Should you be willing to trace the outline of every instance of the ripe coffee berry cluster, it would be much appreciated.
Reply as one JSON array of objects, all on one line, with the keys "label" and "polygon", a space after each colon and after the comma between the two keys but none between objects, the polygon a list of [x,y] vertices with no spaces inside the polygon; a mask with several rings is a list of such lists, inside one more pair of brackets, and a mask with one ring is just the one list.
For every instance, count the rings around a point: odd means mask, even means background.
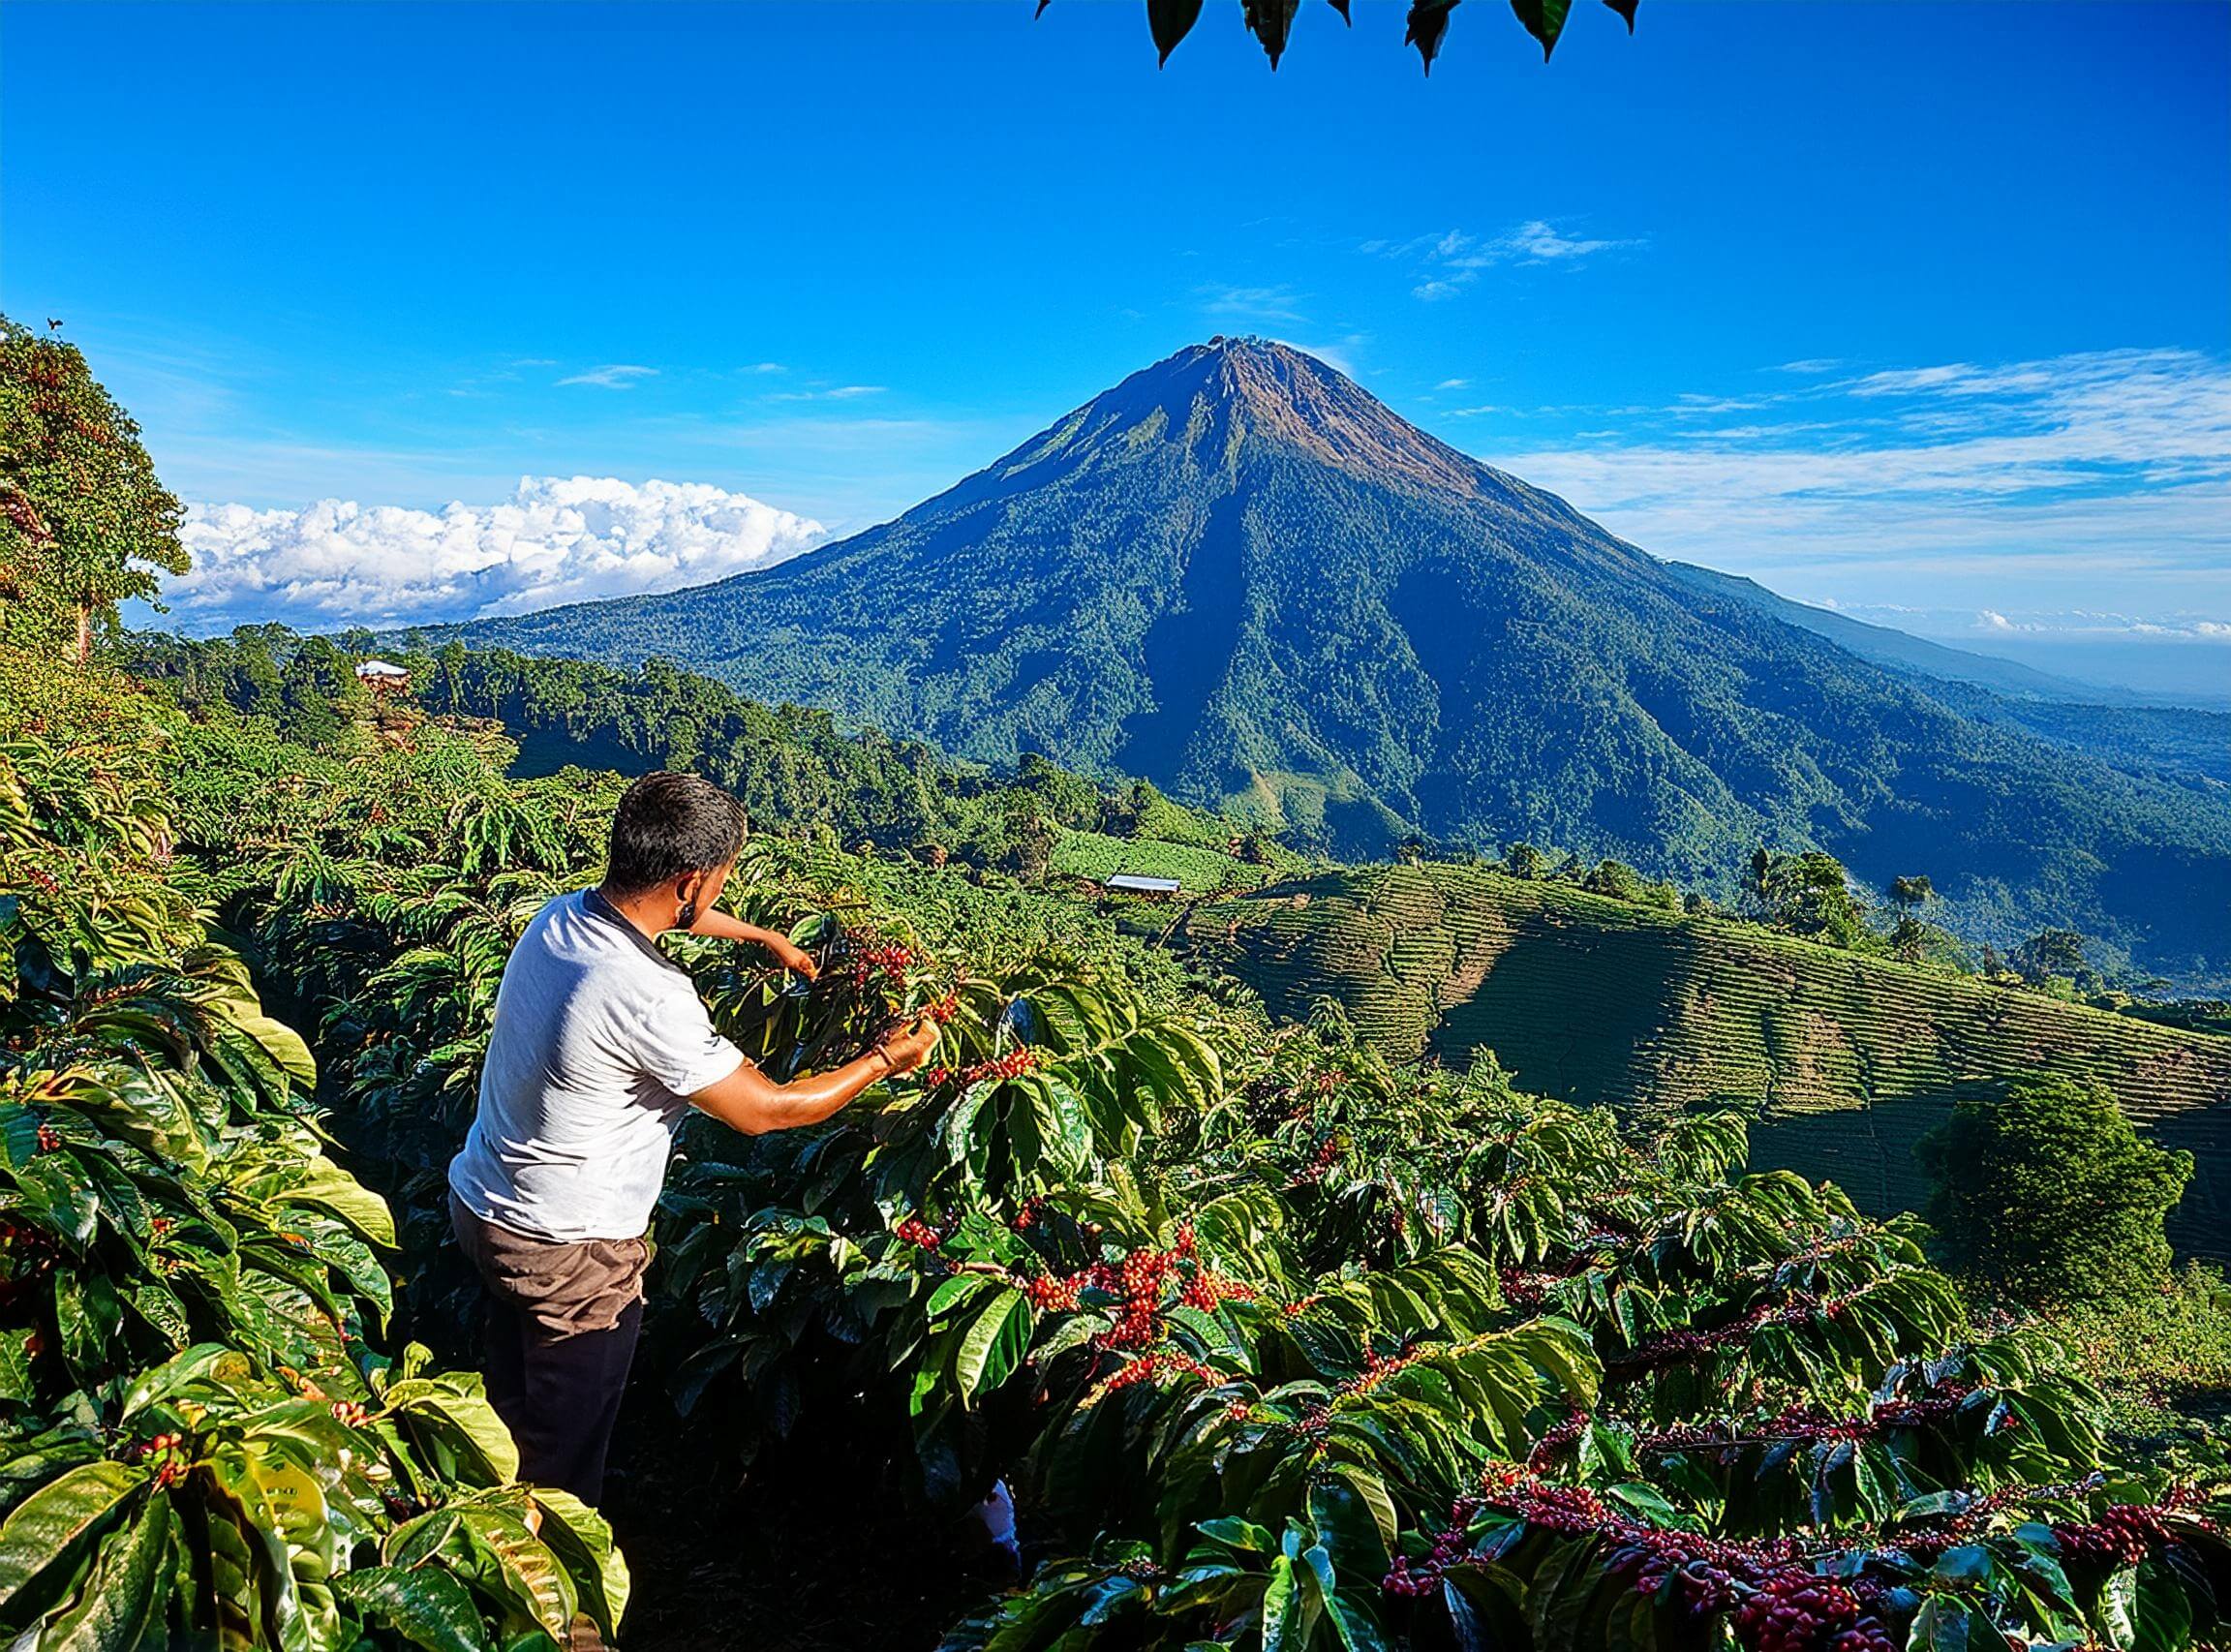
[{"label": "ripe coffee berry cluster", "polygon": [[1310,1162],[1296,1178],[1297,1184],[1314,1182],[1322,1179],[1338,1161],[1341,1151],[1341,1142],[1337,1133],[1329,1134],[1320,1142]]},{"label": "ripe coffee berry cluster", "polygon": [[1528,1467],[1538,1472],[1555,1460],[1558,1454],[1578,1440],[1589,1424],[1590,1417],[1587,1411],[1577,1405],[1570,1407],[1566,1420],[1547,1430],[1535,1445],[1527,1458]]},{"label": "ripe coffee berry cluster", "polygon": [[873,936],[854,937],[855,943],[846,958],[846,977],[854,988],[864,990],[878,984],[903,984],[906,973],[917,963],[917,955],[911,948],[896,943],[878,942]]},{"label": "ripe coffee berry cluster", "polygon": [[1155,1340],[1158,1334],[1157,1310],[1177,1258],[1175,1253],[1144,1247],[1131,1253],[1113,1269],[1103,1262],[1088,1272],[1088,1283],[1120,1299],[1116,1326],[1094,1337],[1094,1346],[1102,1350],[1142,1347]]},{"label": "ripe coffee berry cluster", "polygon": [[1220,1373],[1191,1357],[1173,1351],[1157,1351],[1129,1361],[1097,1385],[1084,1403],[1089,1404],[1126,1388],[1170,1374],[1190,1375],[1212,1387],[1224,1380]]},{"label": "ripe coffee berry cluster", "polygon": [[1180,1295],[1180,1304],[1212,1314],[1224,1300],[1253,1301],[1259,1295],[1254,1288],[1242,1281],[1224,1276],[1204,1266],[1198,1269]]},{"label": "ripe coffee berry cluster", "polygon": [[2105,1563],[2116,1568],[2137,1564],[2150,1553],[2175,1540],[2175,1532],[2162,1509],[2149,1506],[2116,1505],[2103,1512],[2093,1523],[2082,1525],[2055,1525],[2052,1529],[2064,1556]]},{"label": "ripe coffee berry cluster", "polygon": [[900,1221],[895,1231],[901,1241],[928,1250],[935,1250],[942,1243],[944,1236],[918,1217],[910,1215]]},{"label": "ripe coffee berry cluster", "polygon": [[1452,1508],[1451,1524],[1437,1535],[1428,1556],[1415,1563],[1405,1554],[1397,1553],[1381,1585],[1387,1593],[1399,1597],[1421,1598],[1438,1592],[1447,1570],[1469,1556],[1471,1549],[1467,1528],[1478,1506],[1473,1499],[1460,1499]]},{"label": "ripe coffee berry cluster", "polygon": [[157,1489],[165,1489],[186,1477],[191,1465],[183,1435],[175,1432],[165,1432],[138,1445],[133,1454],[142,1463],[153,1461],[156,1465],[154,1484]]},{"label": "ripe coffee berry cluster", "polygon": [[1083,1281],[1078,1277],[1062,1277],[1047,1274],[1031,1278],[1023,1286],[1032,1305],[1043,1311],[1059,1312],[1074,1311],[1079,1304]]},{"label": "ripe coffee berry cluster", "polygon": [[1757,1652],[1816,1652],[1832,1645],[1840,1652],[1873,1652],[1879,1646],[1887,1652],[1891,1643],[1882,1623],[1863,1613],[1858,1597],[1842,1583],[1808,1572],[1787,1572],[1765,1578],[1735,1611],[1732,1625],[1739,1642]]},{"label": "ripe coffee berry cluster", "polygon": [[1611,1508],[1588,1488],[1547,1484],[1521,1469],[1489,1470],[1482,1483],[1482,1504],[1514,1514],[1528,1524],[1562,1536],[1598,1536],[1613,1550],[1615,1569],[1626,1569],[1636,1592],[1677,1602],[1696,1617],[1727,1612],[1736,1642],[1750,1652],[1892,1652],[1899,1643],[1879,1612],[1884,1587],[1874,1578],[1832,1578],[1817,1569],[1818,1559],[1789,1539],[1736,1542],[1654,1527]]},{"label": "ripe coffee berry cluster", "polygon": [[1034,1070],[1039,1062],[1037,1052],[1029,1046],[1020,1046],[1004,1055],[960,1069],[944,1066],[929,1069],[923,1075],[925,1085],[934,1088],[957,1083],[963,1086],[987,1080],[1003,1081],[1015,1078]]},{"label": "ripe coffee berry cluster", "polygon": [[1631,1377],[1696,1361],[1727,1345],[1748,1340],[1752,1333],[1767,1322],[1787,1326],[1806,1325],[1822,1316],[1839,1317],[1845,1309],[1842,1301],[1799,1293],[1780,1304],[1760,1303],[1730,1323],[1703,1331],[1683,1329],[1671,1331],[1605,1360],[1607,1373]]},{"label": "ripe coffee berry cluster", "polygon": [[1677,1428],[1637,1435],[1636,1450],[1654,1454],[1710,1449],[1729,1452],[1752,1446],[1806,1445],[1826,1441],[1858,1443],[1946,1420],[1957,1412],[1972,1389],[1965,1385],[1948,1383],[1934,1392],[1878,1402],[1865,1417],[1832,1418],[1812,1407],[1791,1407],[1748,1430],[1733,1423]]},{"label": "ripe coffee berry cluster", "polygon": [[57,1130],[49,1124],[42,1123],[37,1127],[36,1138],[37,1149],[44,1153],[58,1151],[63,1147],[63,1139]]}]

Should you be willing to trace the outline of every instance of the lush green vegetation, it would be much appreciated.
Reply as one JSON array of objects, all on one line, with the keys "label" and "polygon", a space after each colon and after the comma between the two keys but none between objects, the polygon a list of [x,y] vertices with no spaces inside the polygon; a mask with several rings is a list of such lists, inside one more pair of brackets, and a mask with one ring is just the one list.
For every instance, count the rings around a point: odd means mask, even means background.
[{"label": "lush green vegetation", "polygon": [[2225,1254],[2220,1201],[2231,1184],[2231,1134],[2220,1100],[2231,1087],[2231,1040],[2087,1007],[2049,994],[1897,959],[1885,937],[1872,955],[1823,947],[1755,923],[1598,895],[1568,880],[1519,877],[1481,865],[1432,864],[1327,871],[1195,908],[1182,929],[1206,960],[1237,972],[1281,1015],[1304,1014],[1323,997],[1342,1003],[1364,1035],[1398,1059],[1429,1053],[1459,1064],[1490,1052],[1526,1089],[1577,1101],[1608,1101],[1640,1119],[1701,1105],[1736,1105],[1752,1117],[1761,1158],[1843,1182],[1870,1210],[1919,1209],[1928,1186],[1911,1147],[1962,1095],[1996,1095],[2009,1081],[2043,1071],[2103,1086],[2150,1138],[2198,1159],[2196,1189],[2176,1219],[2179,1242],[2209,1255]]},{"label": "lush green vegetation", "polygon": [[[1244,826],[1174,803],[1145,781],[1109,790],[1032,754],[1003,779],[975,764],[952,762],[919,742],[892,742],[871,731],[845,732],[827,712],[751,702],[718,682],[654,660],[641,672],[449,645],[433,654],[407,643],[393,658],[413,673],[410,707],[385,719],[391,734],[426,713],[454,721],[492,720],[519,746],[513,773],[539,777],[567,767],[695,769],[736,794],[752,820],[792,832],[810,828],[851,848],[892,848],[937,866],[953,859],[976,868],[1045,873],[1057,843],[1075,833],[1140,841],[1142,855],[1180,859],[1200,872],[1235,843],[1268,863],[1271,846],[1238,838]],[[184,710],[202,718],[222,708],[265,720],[287,742],[325,747],[367,709],[347,657],[330,641],[264,625],[205,641],[137,632],[119,639],[109,658],[143,681],[162,686]]]},{"label": "lush green vegetation", "polygon": [[184,572],[187,557],[176,536],[182,507],[160,483],[132,420],[91,374],[77,348],[0,317],[0,638],[20,647],[69,645],[82,660],[90,651],[95,624],[124,598],[156,597],[158,570]]},{"label": "lush green vegetation", "polygon": [[[2208,1631],[2197,1577],[2218,1564],[2200,1502],[2106,1460],[2097,1397],[2021,1335],[1983,1336],[1905,1225],[1867,1222],[1835,1191],[1742,1171],[1742,1125],[1706,1112],[1629,1141],[1608,1114],[1524,1097],[1497,1074],[1397,1074],[1337,1020],[1283,1026],[1101,932],[1079,904],[769,841],[740,880],[742,904],[824,948],[824,985],[801,999],[722,947],[688,949],[718,1016],[773,1068],[832,1058],[902,1003],[955,999],[943,1066],[818,1130],[749,1142],[695,1124],[661,1220],[657,1334],[679,1402],[723,1420],[739,1453],[769,1434],[871,1430],[904,1442],[922,1500],[966,1501],[997,1475],[1013,1483],[1049,1552],[1026,1587],[954,1629],[952,1645],[1441,1645],[1452,1637],[1860,1647],[2010,1626],[2033,1644],[2112,1636],[2124,1612],[2165,1646]],[[506,781],[498,746],[420,726],[408,746],[336,759],[278,744],[260,722],[172,726],[185,855],[224,870],[206,884],[292,999],[328,1001],[320,1047],[346,1134],[407,1210],[432,1204],[418,1180],[463,1130],[485,1007],[506,940],[546,889],[592,874],[600,796],[572,780]],[[405,1216],[406,1309],[428,1331],[453,1312]],[[913,948],[912,967],[853,965],[860,935]]]},{"label": "lush green vegetation", "polygon": [[2189,1153],[2167,1151],[2141,1140],[2106,1089],[2056,1076],[2025,1079],[1995,1098],[1964,1098],[1941,1126],[1921,1141],[1918,1156],[1938,1182],[1926,1210],[1947,1254],[1962,1270],[2028,1302],[2110,1302],[2158,1291],[2167,1279],[2171,1256],[2162,1222],[2183,1198],[2194,1169]]},{"label": "lush green vegetation", "polygon": [[1193,349],[1134,376],[970,478],[889,523],[773,568],[702,589],[475,623],[469,640],[627,666],[664,656],[768,700],[802,703],[1004,768],[1032,750],[1084,773],[1142,775],[1189,803],[1248,811],[1298,847],[1377,857],[1412,837],[1495,855],[1515,841],[1553,845],[1730,902],[1756,849],[1829,851],[1874,891],[1917,872],[1933,878],[1945,927],[2006,951],[2045,927],[2075,927],[2104,945],[2098,956],[2198,991],[2231,978],[2231,797],[2202,770],[2142,746],[2115,761],[1993,710],[1991,696],[1862,658],[1745,599],[1697,585],[1534,489],[1437,443],[1324,365],[1282,347],[1239,339]]},{"label": "lush green vegetation", "polygon": [[[673,941],[725,1028],[779,1076],[843,1059],[896,1018],[932,1012],[946,1026],[938,1061],[814,1128],[750,1139],[691,1119],[660,1214],[647,1359],[706,1453],[746,1462],[771,1442],[875,1441],[917,1509],[963,1507],[1003,1480],[1029,1516],[1030,1574],[951,1627],[952,1651],[1721,1647],[1759,1652],[2188,1646],[2220,1641],[2231,1580],[2231,1476],[2207,1437],[2146,1453],[2110,1445],[2111,1406],[2032,1325],[1977,1321],[1912,1219],[1869,1220],[1835,1186],[1748,1168],[1745,1121],[1718,1107],[1669,1108],[1635,1131],[1609,1111],[1523,1093],[1498,1066],[1396,1068],[1337,1011],[1279,1020],[1230,979],[1123,937],[1087,903],[1030,888],[1068,833],[1128,828],[1208,854],[1225,828],[1140,789],[1112,795],[1043,761],[978,790],[932,757],[739,702],[697,723],[694,762],[730,765],[764,825],[727,898],[820,952],[810,992],[725,945]],[[596,1513],[513,1479],[514,1453],[469,1374],[437,1375],[402,1335],[469,1355],[465,1293],[441,1231],[441,1170],[466,1129],[504,958],[542,900],[594,878],[618,776],[571,767],[525,778],[487,717],[560,726],[541,691],[571,680],[584,732],[645,740],[678,683],[555,673],[448,653],[419,667],[458,726],[363,711],[324,648],[257,639],[135,657],[162,689],[37,652],[0,655],[0,1626],[20,1647],[552,1650],[579,1613],[616,1628],[628,1581]],[[1019,875],[907,841],[921,823],[1012,848]],[[819,1563],[868,1573],[879,1556],[833,1541]],[[858,815],[841,791],[853,772],[881,779]],[[1795,911],[1814,912],[1818,882],[1798,867]]]},{"label": "lush green vegetation", "polygon": [[508,1648],[564,1636],[577,1608],[609,1625],[624,1607],[627,1578],[599,1517],[564,1494],[512,1484],[516,1453],[473,1376],[429,1371],[424,1351],[390,1339],[389,1209],[327,1155],[324,1121],[308,1097],[315,1063],[300,1037],[262,1012],[240,955],[195,914],[204,881],[179,847],[160,722],[120,682],[67,674],[12,650],[1,658],[0,848],[0,1627],[21,1647],[236,1646]]}]

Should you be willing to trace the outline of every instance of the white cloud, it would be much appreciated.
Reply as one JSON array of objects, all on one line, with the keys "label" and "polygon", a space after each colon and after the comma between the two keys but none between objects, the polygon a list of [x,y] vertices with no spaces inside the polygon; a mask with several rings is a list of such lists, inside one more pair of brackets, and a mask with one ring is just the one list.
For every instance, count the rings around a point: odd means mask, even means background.
[{"label": "white cloud", "polygon": [[1195,290],[1203,311],[1208,315],[1265,321],[1301,321],[1307,319],[1298,308],[1302,297],[1287,285],[1265,286],[1208,285]]},{"label": "white cloud", "polygon": [[745,370],[759,375],[786,373],[788,369],[783,363],[773,361],[761,361]]},{"label": "white cloud", "polygon": [[1442,390],[1455,390],[1469,387],[1470,381],[1462,378],[1451,378],[1440,382],[1435,388]]},{"label": "white cloud", "polygon": [[559,380],[559,385],[586,385],[613,389],[630,389],[638,379],[657,375],[657,370],[648,366],[628,364],[608,364]]},{"label": "white cloud", "polygon": [[1831,596],[1851,606],[1923,598],[1968,625],[1982,611],[2015,616],[2011,589],[2041,609],[2097,608],[2110,593],[2161,617],[2182,613],[2220,621],[2231,611],[2231,361],[2190,350],[2100,351],[1990,366],[1964,362],[1885,369],[1815,382],[1768,395],[1690,395],[1654,410],[1543,410],[1610,427],[1552,444],[1533,435],[1488,453],[1494,463],[1570,498],[1575,505],[1653,552],[1751,573],[1773,585]]},{"label": "white cloud", "polygon": [[847,384],[825,388],[788,392],[778,392],[768,399],[784,402],[797,402],[830,400],[850,400],[886,393],[887,386],[869,384]]},{"label": "white cloud", "polygon": [[199,632],[270,618],[312,628],[424,622],[518,612],[587,598],[667,590],[715,580],[784,560],[826,537],[820,524],[711,485],[578,477],[523,477],[508,499],[488,507],[453,503],[437,512],[327,499],[300,509],[257,510],[240,505],[193,505],[181,534],[195,564],[188,575],[163,581],[173,623]]},{"label": "white cloud", "polygon": [[1414,296],[1429,303],[1453,298],[1479,280],[1483,272],[1498,265],[1576,267],[1580,261],[1603,253],[1635,248],[1645,244],[1641,238],[1587,237],[1568,234],[1546,220],[1528,220],[1490,237],[1454,229],[1400,242],[1374,240],[1361,243],[1363,253],[1408,260],[1416,264],[1421,276],[1412,289]]}]

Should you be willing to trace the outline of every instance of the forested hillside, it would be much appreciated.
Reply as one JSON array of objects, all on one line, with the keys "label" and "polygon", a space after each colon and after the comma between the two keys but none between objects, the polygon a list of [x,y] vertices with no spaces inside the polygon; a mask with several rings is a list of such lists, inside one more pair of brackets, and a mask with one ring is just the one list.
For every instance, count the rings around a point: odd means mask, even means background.
[{"label": "forested hillside", "polygon": [[1817,945],[1716,915],[1686,915],[1472,866],[1427,865],[1347,870],[1273,883],[1255,893],[1193,908],[1184,934],[1263,993],[1275,1013],[1301,1014],[1325,996],[1344,1004],[1365,1036],[1397,1059],[1429,1054],[1461,1066],[1489,1051],[1523,1088],[1568,1099],[1609,1103],[1644,1120],[1701,1106],[1737,1106],[1754,1119],[1754,1147],[1763,1160],[1836,1180],[1876,1212],[1919,1208],[1928,1187],[1912,1147],[1962,1094],[1988,1094],[2024,1076],[2049,1071],[2102,1085],[2155,1141],[2193,1152],[2198,1172],[2177,1219],[2180,1241],[2205,1253],[2231,1257],[2231,1037],[2179,1031],[1943,970]]},{"label": "forested hillside", "polygon": [[[955,856],[972,865],[1043,873],[1064,834],[1116,835],[1210,854],[1233,846],[1244,824],[1173,803],[1146,781],[1107,788],[1033,755],[1004,775],[870,729],[846,730],[825,712],[752,702],[719,683],[655,660],[640,672],[451,644],[435,653],[398,651],[413,684],[407,708],[383,719],[388,738],[399,741],[426,715],[505,733],[518,749],[510,772],[530,779],[568,768],[637,770],[659,767],[700,772],[736,795],[752,822],[793,835],[819,832],[847,846],[882,846],[937,865]],[[117,639],[110,658],[198,717],[226,709],[267,720],[282,738],[314,746],[337,735],[348,716],[373,717],[372,702],[352,676],[352,661],[330,641],[270,626],[241,628],[229,638],[193,640],[138,631]],[[1258,838],[1255,852],[1268,861],[1273,851]]]},{"label": "forested hillside", "polygon": [[1933,877],[1958,928],[2004,945],[2050,924],[2101,935],[2152,970],[2198,986],[2231,976],[2231,793],[2208,772],[2102,757],[2100,741],[2048,740],[1964,690],[1959,705],[1910,671],[1866,659],[1742,597],[1705,588],[1603,531],[1556,499],[1433,440],[1313,357],[1260,340],[1214,340],[1132,376],[985,469],[894,521],[776,567],[694,590],[473,624],[471,640],[627,665],[662,655],[770,701],[794,701],[999,765],[1033,750],[1078,770],[1138,774],[1191,803],[1245,808],[1309,846],[1378,854],[1410,833],[1493,851],[1514,841],[1549,842],[1725,892],[1755,846],[1828,848],[1876,886],[1917,872]]}]

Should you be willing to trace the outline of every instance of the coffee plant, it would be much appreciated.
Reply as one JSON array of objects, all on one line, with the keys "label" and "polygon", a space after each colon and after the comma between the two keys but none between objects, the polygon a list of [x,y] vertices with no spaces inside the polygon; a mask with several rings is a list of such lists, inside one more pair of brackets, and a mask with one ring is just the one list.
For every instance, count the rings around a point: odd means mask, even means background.
[{"label": "coffee plant", "polygon": [[516,1454],[474,1377],[426,1371],[423,1351],[385,1354],[394,1234],[386,1207],[327,1154],[309,1048],[260,1006],[245,965],[197,916],[175,852],[156,719],[117,686],[60,677],[11,658],[6,720],[20,731],[0,746],[0,1626],[18,1647],[509,1648],[563,1643],[577,1612],[610,1628],[626,1605],[627,1576],[600,1518],[568,1497],[515,1484]]},{"label": "coffee plant", "polygon": [[[2178,1476],[2117,1458],[2095,1395],[2034,1332],[1974,1319],[1908,1219],[1869,1220],[1837,1189],[1748,1168],[1743,1120],[1702,1112],[1637,1139],[1609,1113],[1521,1095],[1487,1062],[1464,1074],[1390,1067],[1335,1015],[1275,1025],[1239,992],[1095,929],[1074,904],[762,836],[730,880],[730,904],[815,953],[810,985],[743,948],[672,938],[725,1031],[777,1078],[833,1065],[925,1014],[944,1027],[932,1063],[812,1129],[749,1139],[690,1119],[661,1206],[644,1357],[699,1434],[746,1463],[768,1440],[857,1435],[886,1447],[923,1507],[962,1507],[1004,1480],[1023,1510],[1029,1577],[951,1629],[952,1650],[1744,1647],[1769,1652],[2198,1645],[2221,1639],[2223,1485],[2187,1455]],[[431,728],[344,763],[281,743],[250,719],[187,725],[139,711],[167,739],[117,800],[163,799],[114,887],[142,898],[143,984],[94,1001],[115,963],[23,952],[40,1040],[106,1048],[149,1094],[98,1127],[159,1165],[209,1158],[164,1231],[97,1213],[84,1240],[41,1222],[10,1268],[43,1332],[28,1368],[86,1398],[23,1420],[33,1478],[117,1512],[71,1576],[120,1575],[136,1533],[221,1573],[208,1499],[240,1483],[233,1461],[322,1462],[316,1521],[269,1494],[273,1538],[241,1543],[244,1623],[278,1600],[269,1554],[307,1553],[290,1623],[330,1609],[347,1632],[412,1637],[462,1600],[489,1634],[616,1612],[625,1588],[594,1514],[510,1482],[510,1459],[470,1383],[375,1355],[388,1312],[417,1336],[462,1352],[469,1292],[442,1255],[442,1171],[470,1120],[495,987],[510,944],[542,899],[596,878],[612,777],[507,782],[500,744]],[[26,1099],[25,1163],[79,1164],[97,1190],[139,1163],[78,1138],[87,1106]],[[138,1307],[138,1255],[184,1257],[178,1340],[161,1342]],[[372,1199],[319,1151],[329,1127],[397,1213],[392,1254]],[[253,1010],[240,962],[315,1034],[307,1051]],[[62,1293],[117,1303],[116,1332],[64,1331]]]}]

